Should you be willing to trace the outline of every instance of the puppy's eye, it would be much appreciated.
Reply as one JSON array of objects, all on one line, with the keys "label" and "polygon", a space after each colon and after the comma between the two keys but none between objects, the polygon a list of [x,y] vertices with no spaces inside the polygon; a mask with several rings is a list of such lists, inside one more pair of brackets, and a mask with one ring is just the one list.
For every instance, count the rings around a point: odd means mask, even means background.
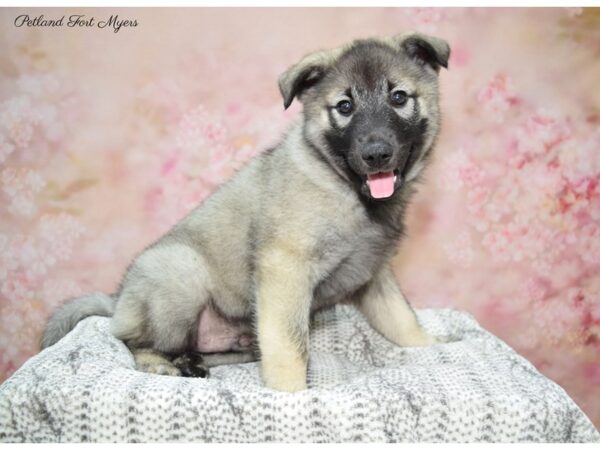
[{"label": "puppy's eye", "polygon": [[351,114],[353,110],[353,106],[351,101],[347,100],[341,100],[336,106],[336,108],[341,115],[347,116]]},{"label": "puppy's eye", "polygon": [[401,106],[405,105],[408,99],[408,95],[405,91],[399,90],[391,93],[390,98],[391,101],[394,106]]}]

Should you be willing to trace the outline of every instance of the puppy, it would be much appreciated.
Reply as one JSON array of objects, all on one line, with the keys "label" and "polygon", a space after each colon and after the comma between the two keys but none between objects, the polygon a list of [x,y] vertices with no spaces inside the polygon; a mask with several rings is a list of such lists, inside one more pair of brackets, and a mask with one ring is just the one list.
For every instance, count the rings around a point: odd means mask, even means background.
[{"label": "puppy", "polygon": [[357,40],[344,47],[309,54],[282,74],[278,82],[286,109],[296,97],[303,103],[303,114],[277,146],[262,153],[132,262],[116,294],[95,294],[68,302],[52,316],[44,333],[42,347],[54,344],[83,318],[93,314],[111,316],[111,332],[131,349],[139,370],[168,375],[206,376],[208,366],[260,360],[262,379],[269,388],[290,392],[306,389],[310,314],[341,302],[353,302],[376,330],[393,343],[404,346],[424,346],[437,341],[423,330],[395,281],[389,262],[403,233],[403,216],[415,182],[429,159],[439,130],[438,81],[440,67],[447,67],[450,51],[446,41],[414,32],[383,39]]}]

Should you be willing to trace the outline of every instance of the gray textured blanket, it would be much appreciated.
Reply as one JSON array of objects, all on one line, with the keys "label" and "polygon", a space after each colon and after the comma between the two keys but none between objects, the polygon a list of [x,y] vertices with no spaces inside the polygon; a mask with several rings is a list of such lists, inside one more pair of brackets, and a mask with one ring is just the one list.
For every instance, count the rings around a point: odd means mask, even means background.
[{"label": "gray textured blanket", "polygon": [[401,348],[392,344],[371,329],[359,313],[347,305],[318,314],[312,328],[308,390],[293,394],[280,393],[261,386],[257,363],[213,368],[209,379],[192,379],[145,374],[135,370],[132,355],[122,343],[109,334],[107,318],[94,317],[86,319],[61,341],[31,359],[0,387],[0,441],[192,441],[213,442],[300,441],[323,442],[360,441],[519,441],[600,442],[600,434],[562,388],[543,376],[529,363],[496,337],[482,329],[470,315],[452,310],[422,310],[417,313],[425,328],[449,342],[426,348]]}]

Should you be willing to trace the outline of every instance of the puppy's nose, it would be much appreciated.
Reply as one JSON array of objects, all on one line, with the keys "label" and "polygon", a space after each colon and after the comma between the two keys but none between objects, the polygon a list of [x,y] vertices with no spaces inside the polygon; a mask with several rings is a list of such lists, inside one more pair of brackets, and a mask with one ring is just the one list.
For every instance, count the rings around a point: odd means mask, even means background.
[{"label": "puppy's nose", "polygon": [[368,166],[374,169],[378,169],[383,167],[388,163],[392,156],[393,152],[391,145],[383,140],[378,140],[365,143],[361,150],[361,156],[362,158]]}]

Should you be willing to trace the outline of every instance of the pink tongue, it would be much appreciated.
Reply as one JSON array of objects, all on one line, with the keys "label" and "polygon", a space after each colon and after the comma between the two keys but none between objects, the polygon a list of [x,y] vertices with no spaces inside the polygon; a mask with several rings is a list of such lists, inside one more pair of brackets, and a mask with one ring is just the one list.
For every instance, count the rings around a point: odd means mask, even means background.
[{"label": "pink tongue", "polygon": [[391,196],[394,191],[394,174],[392,171],[383,173],[368,175],[368,184],[370,191],[372,197],[376,199],[386,198]]}]

